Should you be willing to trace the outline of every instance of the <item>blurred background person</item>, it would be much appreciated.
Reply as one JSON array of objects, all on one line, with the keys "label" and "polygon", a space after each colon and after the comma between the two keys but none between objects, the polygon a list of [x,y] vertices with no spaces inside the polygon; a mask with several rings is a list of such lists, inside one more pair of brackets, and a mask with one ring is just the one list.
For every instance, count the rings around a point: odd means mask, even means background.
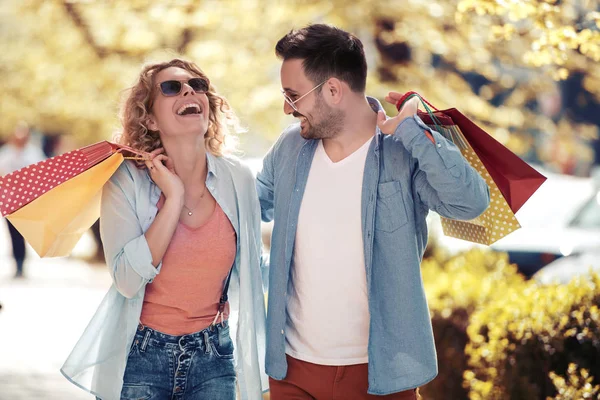
[{"label": "blurred background person", "polygon": [[[0,175],[5,175],[29,165],[41,161],[46,158],[42,149],[31,141],[31,130],[28,124],[24,122],[20,122],[15,129],[13,134],[5,145],[0,150]],[[12,246],[12,251],[16,266],[15,278],[20,278],[24,276],[24,263],[26,256],[25,240],[16,228],[7,220]]]}]

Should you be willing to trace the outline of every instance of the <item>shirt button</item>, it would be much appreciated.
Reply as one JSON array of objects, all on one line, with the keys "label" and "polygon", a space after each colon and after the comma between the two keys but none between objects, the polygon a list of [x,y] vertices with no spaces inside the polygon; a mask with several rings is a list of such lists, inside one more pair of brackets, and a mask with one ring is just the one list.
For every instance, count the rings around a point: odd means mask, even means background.
[{"label": "shirt button", "polygon": [[439,142],[437,145],[438,148],[441,148],[442,146]]},{"label": "shirt button", "polygon": [[282,328],[281,332],[282,336],[284,334],[284,330]]}]

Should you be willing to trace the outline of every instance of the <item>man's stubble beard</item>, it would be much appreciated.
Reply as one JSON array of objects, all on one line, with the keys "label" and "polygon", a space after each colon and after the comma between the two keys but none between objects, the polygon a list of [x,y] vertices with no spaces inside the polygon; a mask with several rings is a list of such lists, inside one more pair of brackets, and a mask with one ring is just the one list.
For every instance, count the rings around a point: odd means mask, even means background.
[{"label": "man's stubble beard", "polygon": [[308,126],[306,132],[301,133],[302,137],[306,139],[328,139],[336,137],[343,129],[345,115],[343,111],[333,109],[326,104],[320,91],[316,96],[317,96],[314,107],[313,106],[312,120],[319,119],[319,123],[311,124],[307,119]]}]

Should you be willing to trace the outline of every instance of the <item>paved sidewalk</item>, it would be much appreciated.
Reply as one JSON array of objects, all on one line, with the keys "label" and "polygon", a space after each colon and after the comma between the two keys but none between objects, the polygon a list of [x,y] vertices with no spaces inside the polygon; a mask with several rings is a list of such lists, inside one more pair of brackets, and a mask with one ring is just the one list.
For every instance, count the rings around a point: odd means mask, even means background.
[{"label": "paved sidewalk", "polygon": [[110,285],[110,276],[103,265],[92,265],[75,258],[40,259],[29,249],[25,270],[26,279],[13,279],[14,265],[10,254],[9,239],[5,221],[0,218],[0,302],[3,307],[0,311],[0,400],[30,400],[34,399],[89,400],[95,398],[68,382],[60,373],[60,367],[81,334]]},{"label": "paved sidewalk", "polygon": [[[59,371],[61,366],[85,328],[110,285],[111,280],[105,265],[92,265],[75,258],[63,258],[41,259],[29,247],[25,267],[25,279],[13,279],[14,267],[6,222],[0,217],[0,302],[3,307],[0,311],[0,400],[94,400],[93,396],[78,388],[65,379]],[[94,253],[84,239],[78,246],[80,253]]]}]

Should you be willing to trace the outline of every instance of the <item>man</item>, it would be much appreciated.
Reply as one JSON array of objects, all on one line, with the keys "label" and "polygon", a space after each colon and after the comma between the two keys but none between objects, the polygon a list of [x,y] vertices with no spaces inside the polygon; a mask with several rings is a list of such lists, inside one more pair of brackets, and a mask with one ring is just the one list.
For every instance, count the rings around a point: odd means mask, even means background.
[{"label": "man", "polygon": [[[284,112],[298,118],[301,123],[290,126],[281,136],[266,156],[257,180],[263,220],[274,220],[270,260],[266,372],[270,375],[271,399],[412,399],[416,397],[415,389],[433,379],[438,372],[431,324],[420,272],[420,264],[427,240],[426,216],[429,209],[449,218],[472,220],[489,206],[489,191],[485,182],[463,158],[456,147],[436,132],[431,131],[416,115],[417,99],[410,100],[396,117],[388,119],[378,101],[365,95],[367,67],[362,44],[358,38],[342,30],[318,23],[286,35],[276,44],[276,53],[282,59],[281,78],[285,101]],[[386,100],[394,103],[401,95],[391,92]]]},{"label": "man", "polygon": [[[33,144],[30,140],[31,135],[29,126],[25,123],[21,121],[17,126],[9,142],[0,149],[0,176],[2,176],[45,159],[45,155],[40,147]],[[6,219],[9,230],[16,267],[15,278],[22,278],[24,275],[24,263],[26,256],[26,247],[24,238],[16,228]]]}]

